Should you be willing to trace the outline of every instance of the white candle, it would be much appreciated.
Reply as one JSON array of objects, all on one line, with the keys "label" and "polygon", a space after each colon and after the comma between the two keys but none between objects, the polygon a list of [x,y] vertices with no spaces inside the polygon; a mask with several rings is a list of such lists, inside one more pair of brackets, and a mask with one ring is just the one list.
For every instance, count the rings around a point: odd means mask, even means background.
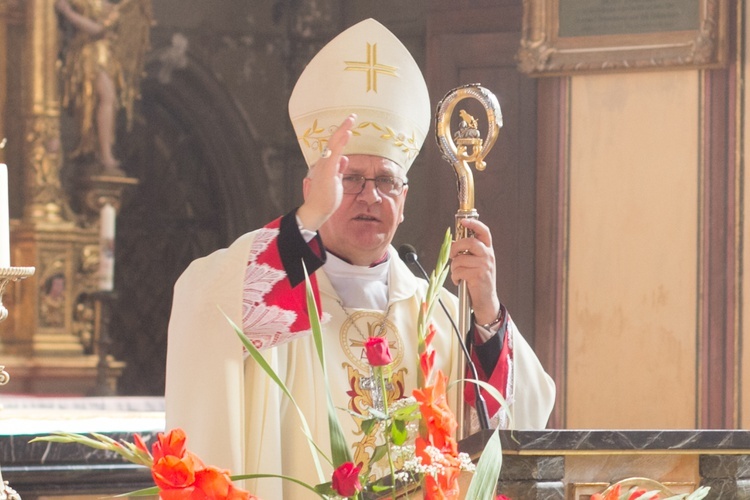
[{"label": "white candle", "polygon": [[111,291],[114,287],[114,263],[115,241],[115,223],[116,213],[115,209],[111,204],[107,203],[101,208],[100,215],[100,257],[99,280],[99,289],[105,291]]},{"label": "white candle", "polygon": [[0,268],[5,268],[10,267],[10,235],[9,212],[8,189],[8,173],[6,164],[0,164]]}]

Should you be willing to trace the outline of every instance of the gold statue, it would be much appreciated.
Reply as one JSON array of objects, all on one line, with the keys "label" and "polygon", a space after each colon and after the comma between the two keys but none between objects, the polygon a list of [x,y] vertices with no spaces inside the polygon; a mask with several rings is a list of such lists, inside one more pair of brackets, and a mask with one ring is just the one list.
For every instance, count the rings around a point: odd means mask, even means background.
[{"label": "gold statue", "polygon": [[63,106],[71,109],[76,119],[80,136],[79,143],[71,156],[78,157],[90,154],[97,154],[106,174],[124,175],[113,151],[116,133],[115,121],[117,112],[121,106],[126,110],[128,130],[131,126],[134,101],[140,97],[140,83],[144,68],[145,53],[150,47],[150,30],[153,18],[151,0],[121,0],[118,4],[105,0],[56,0],[55,8],[74,29],[74,35],[65,45],[62,73],[64,79]]}]

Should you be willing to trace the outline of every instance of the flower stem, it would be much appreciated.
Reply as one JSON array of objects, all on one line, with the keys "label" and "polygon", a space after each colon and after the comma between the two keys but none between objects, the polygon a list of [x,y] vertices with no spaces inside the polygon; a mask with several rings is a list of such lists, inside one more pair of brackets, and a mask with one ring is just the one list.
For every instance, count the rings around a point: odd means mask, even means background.
[{"label": "flower stem", "polygon": [[[391,453],[390,438],[390,432],[386,432],[385,437],[386,443],[385,443],[391,478],[391,489],[393,497],[395,498],[396,486],[395,469]],[[388,419],[387,422],[390,421],[390,418],[388,406],[388,395],[385,377],[383,371],[385,367],[378,367],[377,369],[383,397],[383,406],[384,412]]]}]

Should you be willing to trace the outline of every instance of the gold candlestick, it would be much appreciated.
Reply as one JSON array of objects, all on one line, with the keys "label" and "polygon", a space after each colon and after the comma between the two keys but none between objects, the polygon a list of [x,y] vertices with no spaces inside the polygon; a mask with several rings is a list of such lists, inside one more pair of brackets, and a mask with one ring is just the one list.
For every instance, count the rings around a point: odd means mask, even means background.
[{"label": "gold candlestick", "polygon": [[[13,281],[17,281],[33,275],[35,271],[35,267],[8,267],[6,268],[0,268],[0,322],[4,321],[8,317],[9,313],[7,309],[2,303],[2,297],[9,282]],[[0,472],[0,500],[21,500],[21,497],[3,480],[1,470]],[[4,385],[9,382],[10,376],[3,365],[0,365],[0,385]]]},{"label": "gold candlestick", "polygon": [[0,267],[0,322],[4,321],[8,316],[9,313],[7,309],[2,303],[2,297],[9,282],[13,281],[17,281],[33,275],[35,271],[35,267],[8,267],[6,268]]},{"label": "gold candlestick", "polygon": [[[6,307],[3,305],[2,300],[5,290],[9,282],[19,280],[33,275],[35,271],[35,267],[8,267],[6,268],[0,268],[0,322],[4,321],[8,317],[9,313]],[[10,375],[5,369],[4,365],[0,364],[0,386],[7,384],[10,379]],[[4,499],[0,493],[0,500]]]}]

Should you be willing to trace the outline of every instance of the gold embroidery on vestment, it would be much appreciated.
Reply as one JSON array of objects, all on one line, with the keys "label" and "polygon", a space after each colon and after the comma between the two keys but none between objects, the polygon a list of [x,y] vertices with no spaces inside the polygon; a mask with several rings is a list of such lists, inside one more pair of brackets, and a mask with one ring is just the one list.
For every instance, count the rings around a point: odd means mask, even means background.
[{"label": "gold embroidery on vestment", "polygon": [[340,344],[343,351],[350,362],[362,372],[369,373],[370,367],[367,361],[364,345],[367,338],[362,336],[366,332],[367,337],[378,336],[387,338],[393,361],[392,366],[397,367],[402,363],[404,345],[395,325],[391,320],[376,312],[360,310],[349,315],[342,325],[340,332]]},{"label": "gold embroidery on vestment", "polygon": [[[344,362],[344,367],[347,371],[347,378],[349,382],[349,397],[348,408],[351,412],[350,417],[354,420],[356,429],[353,434],[360,437],[359,441],[354,441],[352,445],[353,451],[353,463],[363,465],[362,471],[367,471],[370,466],[371,459],[377,447],[383,445],[383,433],[381,427],[375,426],[365,435],[361,428],[362,422],[369,418],[368,410],[373,404],[371,392],[362,388],[360,382],[364,375],[354,367]],[[405,398],[405,377],[408,372],[407,368],[401,368],[393,373],[390,379],[389,389],[387,393],[387,399],[390,407],[395,401]],[[354,416],[356,414],[361,415],[361,417]],[[375,479],[374,475],[369,479]],[[401,465],[400,460],[397,466]]]}]

